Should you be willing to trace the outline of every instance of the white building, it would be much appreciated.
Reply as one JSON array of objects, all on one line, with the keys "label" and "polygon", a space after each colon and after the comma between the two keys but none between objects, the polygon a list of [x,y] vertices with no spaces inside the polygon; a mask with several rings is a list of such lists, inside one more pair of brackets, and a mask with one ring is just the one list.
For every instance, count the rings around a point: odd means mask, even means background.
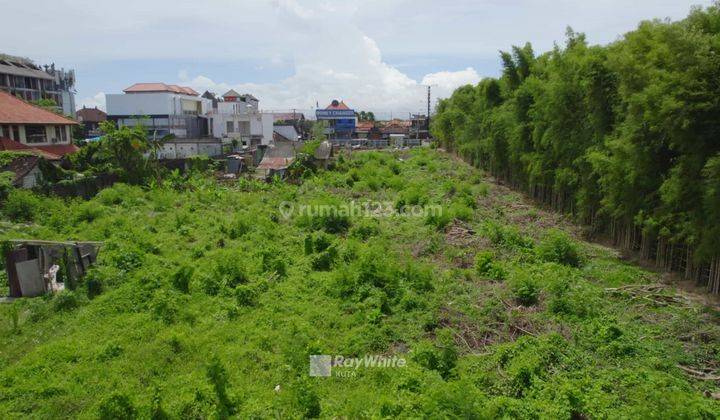
[{"label": "white building", "polygon": [[172,133],[177,138],[200,138],[211,135],[206,113],[212,108],[211,101],[201,97],[191,88],[161,83],[138,83],[124,90],[124,94],[106,94],[107,119],[117,122],[117,126],[135,126],[139,121],[159,137]]},{"label": "white building", "polygon": [[216,107],[211,109],[207,115],[210,122],[212,136],[222,139],[224,143],[229,143],[236,139],[239,145],[268,145],[272,143],[273,127],[273,115],[269,113],[264,113],[259,110],[259,100],[250,94],[241,95],[232,89],[223,95],[221,101],[217,101]]}]

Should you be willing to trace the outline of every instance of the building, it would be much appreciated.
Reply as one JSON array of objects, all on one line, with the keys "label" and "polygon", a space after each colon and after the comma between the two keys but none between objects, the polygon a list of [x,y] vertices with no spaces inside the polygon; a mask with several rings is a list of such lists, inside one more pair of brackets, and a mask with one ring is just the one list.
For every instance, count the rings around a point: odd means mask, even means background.
[{"label": "building", "polygon": [[100,136],[101,134],[99,126],[100,123],[107,120],[107,114],[96,107],[92,108],[88,108],[84,107],[76,112],[78,122],[82,123],[83,133],[83,138],[88,138]]},{"label": "building", "polygon": [[211,131],[212,136],[223,140],[227,144],[235,140],[238,145],[270,145],[273,137],[273,115],[269,113],[264,113],[259,110],[259,100],[250,94],[240,94],[232,89],[222,95],[222,100],[216,100],[207,115],[210,121]]},{"label": "building", "polygon": [[387,122],[383,125],[381,129],[384,139],[389,139],[391,135],[401,135],[408,136],[410,130],[411,122],[409,121],[395,119]]},{"label": "building", "polygon": [[316,110],[316,117],[318,121],[325,121],[328,125],[326,133],[331,140],[343,142],[349,141],[352,137],[355,131],[357,119],[354,111],[350,108],[342,101],[333,100],[329,106],[324,109],[320,109]]},{"label": "building", "polygon": [[288,112],[273,112],[273,121],[274,125],[279,126],[292,125],[301,137],[301,139],[306,140],[309,134],[310,122],[306,120],[304,114],[295,110]]},{"label": "building", "polygon": [[283,122],[297,124],[302,124],[305,120],[305,115],[301,112],[292,111],[290,112],[272,112],[273,118],[273,123]]},{"label": "building", "polygon": [[430,137],[429,132],[429,120],[426,115],[417,114],[413,114],[410,121],[411,125],[409,129],[409,137],[412,139],[427,139]]},{"label": "building", "polygon": [[123,94],[106,94],[107,119],[115,122],[119,127],[143,124],[151,135],[159,138],[169,134],[181,139],[193,139],[206,137],[210,136],[210,129],[206,115],[210,109],[212,101],[202,97],[191,88],[161,83],[137,83],[125,89]]},{"label": "building", "polygon": [[355,137],[359,139],[367,139],[370,132],[375,126],[374,121],[360,121],[356,124],[355,133]]},{"label": "building", "polygon": [[75,80],[75,75],[73,70],[56,69],[54,65],[40,67],[30,60],[26,58],[0,54],[0,90],[6,91],[27,101],[37,101],[43,99],[53,100],[58,105],[58,111],[66,115],[75,116],[75,92],[74,88]]},{"label": "building", "polygon": [[279,135],[288,140],[297,141],[301,140],[301,134],[299,133],[294,125],[274,125],[273,127],[274,133]]},{"label": "building", "polygon": [[35,155],[19,155],[19,156],[0,168],[0,172],[11,172],[13,175],[12,183],[14,187],[30,189],[35,187],[42,178],[42,174],[39,167],[40,156]]},{"label": "building", "polygon": [[23,150],[46,157],[52,160],[59,159],[66,154],[73,153],[79,149],[72,142],[72,129],[79,124],[75,121],[40,107],[28,103],[8,93],[0,91],[0,137],[3,141],[3,150]]}]

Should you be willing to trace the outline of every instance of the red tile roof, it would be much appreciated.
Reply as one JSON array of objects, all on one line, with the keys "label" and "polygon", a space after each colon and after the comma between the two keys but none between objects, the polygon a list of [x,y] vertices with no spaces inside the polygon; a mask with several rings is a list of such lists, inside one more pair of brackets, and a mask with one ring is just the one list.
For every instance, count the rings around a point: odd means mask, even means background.
[{"label": "red tile roof", "polygon": [[39,145],[33,147],[35,148],[48,153],[59,156],[63,156],[74,153],[80,150],[79,147],[73,144],[57,144],[55,145],[45,145],[41,146]]},{"label": "red tile roof", "polygon": [[0,150],[4,151],[23,152],[42,157],[49,160],[60,160],[61,156],[48,151],[26,145],[8,138],[0,137]]},{"label": "red tile roof", "polygon": [[359,121],[356,125],[356,131],[368,131],[374,127],[375,123],[371,121]]},{"label": "red tile roof", "polygon": [[10,94],[0,91],[0,123],[5,124],[46,124],[63,125],[78,124],[77,122],[47,110],[41,107],[30,104]]},{"label": "red tile roof", "polygon": [[84,122],[99,122],[107,120],[107,114],[101,110],[94,108],[87,108],[83,107],[83,108],[77,111],[76,113],[79,121]]},{"label": "red tile roof", "polygon": [[331,104],[326,107],[326,110],[349,110],[350,108],[342,101],[338,102],[337,100],[334,100]]},{"label": "red tile roof", "polygon": [[136,83],[122,91],[126,93],[141,93],[164,92],[168,92],[184,94],[194,96],[199,96],[199,93],[188,87],[184,87],[176,85],[170,85],[163,83]]}]

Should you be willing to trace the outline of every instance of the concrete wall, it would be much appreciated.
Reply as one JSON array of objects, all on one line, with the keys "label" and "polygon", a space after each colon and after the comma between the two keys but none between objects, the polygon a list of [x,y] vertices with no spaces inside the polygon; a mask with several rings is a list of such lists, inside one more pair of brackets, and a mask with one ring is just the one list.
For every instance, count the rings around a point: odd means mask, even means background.
[{"label": "concrete wall", "polygon": [[159,92],[155,93],[110,94],[106,94],[106,106],[108,115],[133,115],[137,116],[150,115],[174,115],[183,114],[183,101],[192,101],[197,103],[196,111],[200,114],[206,114],[211,108],[211,101],[207,99],[188,95],[184,95],[165,92]]},{"label": "concrete wall", "polygon": [[268,145],[272,144],[273,140],[273,125],[274,119],[272,113],[261,113],[262,129],[262,145]]},{"label": "concrete wall", "polygon": [[164,144],[162,149],[158,153],[159,159],[179,159],[188,158],[194,156],[198,156],[202,155],[212,157],[220,156],[222,153],[222,147],[219,141],[215,143],[199,141],[197,142],[168,142]]}]

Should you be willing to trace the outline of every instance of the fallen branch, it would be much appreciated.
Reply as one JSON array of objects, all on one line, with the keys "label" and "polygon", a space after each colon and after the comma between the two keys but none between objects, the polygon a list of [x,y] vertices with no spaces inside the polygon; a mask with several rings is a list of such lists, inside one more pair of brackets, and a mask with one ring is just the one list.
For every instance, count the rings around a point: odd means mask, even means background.
[{"label": "fallen branch", "polygon": [[705,380],[720,381],[720,375],[709,374],[705,372],[700,371],[678,364],[676,366],[685,372],[690,376],[696,379]]}]

